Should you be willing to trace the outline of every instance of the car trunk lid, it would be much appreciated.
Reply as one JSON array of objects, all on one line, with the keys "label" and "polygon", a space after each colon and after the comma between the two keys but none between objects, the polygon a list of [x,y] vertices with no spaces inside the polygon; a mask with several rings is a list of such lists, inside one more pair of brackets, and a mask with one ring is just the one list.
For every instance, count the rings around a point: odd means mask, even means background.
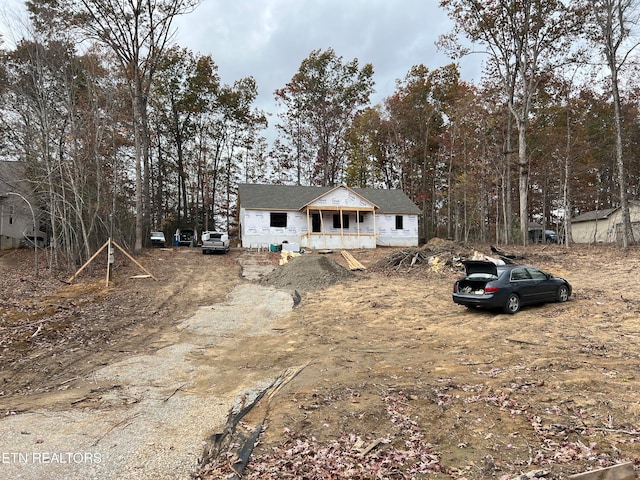
[{"label": "car trunk lid", "polygon": [[467,277],[468,276],[474,274],[483,274],[495,276],[498,276],[497,266],[494,262],[475,260],[468,260],[462,262],[465,267]]}]

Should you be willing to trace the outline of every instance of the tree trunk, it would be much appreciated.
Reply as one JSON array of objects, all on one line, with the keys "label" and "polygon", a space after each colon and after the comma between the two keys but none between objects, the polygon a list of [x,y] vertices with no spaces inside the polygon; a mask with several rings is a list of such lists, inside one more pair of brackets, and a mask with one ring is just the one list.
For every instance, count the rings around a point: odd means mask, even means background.
[{"label": "tree trunk", "polygon": [[134,253],[139,254],[142,250],[143,226],[143,199],[142,176],[142,126],[140,123],[140,101],[141,91],[138,79],[135,79],[134,95],[132,99],[134,113],[133,122],[134,128],[135,160],[136,184],[135,182],[136,199],[135,236]]},{"label": "tree trunk", "polygon": [[519,176],[519,195],[520,227],[522,238],[522,243],[525,247],[528,242],[528,165],[526,151],[526,121],[520,120],[518,124],[519,152],[518,156]]},{"label": "tree trunk", "polygon": [[627,192],[627,185],[622,146],[621,104],[620,100],[617,77],[617,72],[612,68],[612,89],[614,105],[616,136],[616,161],[620,192],[620,203],[622,214],[622,244],[624,251],[628,250],[630,239],[633,243],[633,234],[631,225],[628,199]]}]

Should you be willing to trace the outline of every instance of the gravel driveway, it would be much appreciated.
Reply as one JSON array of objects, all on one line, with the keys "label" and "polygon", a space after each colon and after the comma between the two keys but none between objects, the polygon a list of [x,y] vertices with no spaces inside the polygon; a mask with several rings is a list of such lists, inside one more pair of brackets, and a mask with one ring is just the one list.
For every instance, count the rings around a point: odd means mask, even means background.
[{"label": "gravel driveway", "polygon": [[218,371],[214,360],[218,347],[241,348],[242,337],[267,334],[273,322],[290,311],[294,303],[290,293],[254,283],[242,283],[231,292],[224,303],[202,307],[193,315],[179,323],[176,330],[163,334],[167,345],[150,355],[130,354],[129,358],[95,371],[85,382],[95,384],[100,403],[97,408],[83,409],[73,406],[63,411],[40,411],[9,415],[0,421],[0,477],[16,479],[188,479],[197,468],[204,446],[204,440],[225,422],[228,413],[241,394],[244,399],[254,390],[259,390],[269,379],[258,380],[252,385],[238,385],[235,390],[217,388],[215,379],[226,373]]}]

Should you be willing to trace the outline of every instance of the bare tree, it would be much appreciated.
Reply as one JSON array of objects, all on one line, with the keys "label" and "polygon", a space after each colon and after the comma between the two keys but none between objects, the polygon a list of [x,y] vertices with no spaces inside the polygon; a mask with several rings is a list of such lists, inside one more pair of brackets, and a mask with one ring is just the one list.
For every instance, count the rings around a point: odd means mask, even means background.
[{"label": "bare tree", "polygon": [[619,86],[619,73],[632,53],[640,43],[633,36],[633,28],[638,26],[640,19],[639,5],[637,0],[589,0],[584,4],[590,10],[592,22],[590,33],[591,40],[600,47],[610,73],[610,84],[614,110],[616,164],[618,177],[620,197],[620,205],[623,217],[622,232],[622,242],[624,250],[628,249],[629,241],[633,241],[633,233],[631,225],[627,189],[627,183],[622,140],[622,119],[621,102]]},{"label": "bare tree", "polygon": [[[315,164],[316,182],[322,185],[335,185],[343,180],[347,147],[346,132],[357,111],[366,105],[373,90],[373,66],[369,63],[360,68],[357,58],[344,64],[342,58],[337,55],[332,48],[325,51],[316,50],[303,60],[298,71],[286,86],[274,92],[277,102],[285,107],[286,111],[280,116],[283,121],[279,128],[283,142],[291,143],[291,151],[297,158],[289,160],[289,164],[298,165],[299,172],[303,161],[299,155],[309,152],[313,152]],[[306,146],[296,142],[307,142]]]},{"label": "bare tree", "polygon": [[120,68],[128,80],[133,110],[133,120],[135,144],[136,196],[136,211],[135,252],[139,253],[142,249],[143,231],[148,228],[149,190],[149,161],[148,118],[147,112],[149,91],[155,73],[164,51],[173,34],[172,21],[176,16],[190,12],[199,4],[201,0],[67,0],[63,7],[68,19],[73,21],[84,33],[106,45],[112,50],[118,59]]},{"label": "bare tree", "polygon": [[[470,40],[481,43],[486,46],[489,56],[488,68],[490,73],[501,80],[507,98],[510,112],[514,119],[518,133],[518,161],[520,228],[523,244],[527,244],[528,230],[528,203],[529,171],[526,136],[532,101],[538,89],[539,82],[547,70],[552,68],[555,62],[564,60],[557,57],[568,52],[567,44],[577,24],[577,16],[560,0],[499,0],[492,2],[477,0],[441,0],[441,4],[456,23],[456,32],[463,32]],[[507,139],[506,153],[510,154],[510,134]],[[445,37],[440,43],[446,46],[451,37]],[[458,54],[468,53],[459,49]]]}]

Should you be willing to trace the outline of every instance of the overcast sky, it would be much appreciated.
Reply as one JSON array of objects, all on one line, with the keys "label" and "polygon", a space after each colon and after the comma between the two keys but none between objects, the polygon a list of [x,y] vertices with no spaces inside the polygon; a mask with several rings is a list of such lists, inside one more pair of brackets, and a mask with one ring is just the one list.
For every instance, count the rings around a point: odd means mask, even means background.
[{"label": "overcast sky", "polygon": [[[283,87],[297,71],[302,61],[314,50],[331,48],[346,62],[357,58],[361,66],[370,62],[374,68],[375,93],[371,101],[375,104],[393,93],[397,79],[402,79],[413,65],[425,64],[431,71],[452,62],[443,53],[438,52],[434,44],[438,36],[451,30],[451,24],[444,11],[440,9],[438,0],[204,0],[195,11],[176,20],[176,42],[198,54],[211,55],[218,67],[223,84],[231,84],[242,77],[252,76],[256,79],[259,92],[257,107],[267,112],[275,113],[274,90]],[[480,77],[480,55],[468,57],[460,66],[463,79],[476,83]],[[7,9],[22,4],[22,0],[1,0]],[[276,119],[272,117],[269,124],[275,123]]]},{"label": "overcast sky", "polygon": [[[195,12],[177,20],[177,41],[197,53],[211,54],[218,67],[223,82],[228,83],[247,76],[253,76],[258,84],[261,108],[270,111],[274,108],[273,93],[275,89],[283,87],[297,71],[302,61],[314,50],[331,48],[346,62],[357,58],[360,64],[373,63],[376,92],[372,100],[376,104],[394,91],[396,80],[403,78],[413,65],[424,64],[432,70],[452,62],[443,53],[438,52],[434,44],[438,36],[451,30],[451,24],[444,11],[438,7],[438,0],[204,0]],[[470,81],[479,81],[480,67],[478,58],[470,59],[461,65],[463,78]]]}]

